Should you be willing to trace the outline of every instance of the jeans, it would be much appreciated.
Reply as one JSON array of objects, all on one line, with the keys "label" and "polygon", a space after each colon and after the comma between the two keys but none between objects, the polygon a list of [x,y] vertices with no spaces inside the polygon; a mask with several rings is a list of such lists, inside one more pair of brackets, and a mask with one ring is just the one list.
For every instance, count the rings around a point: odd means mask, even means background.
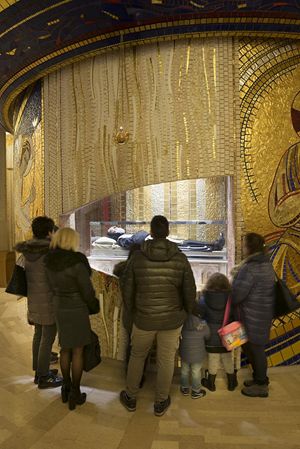
[{"label": "jeans", "polygon": [[188,364],[182,361],[181,368],[181,386],[184,388],[189,388],[190,386],[190,376],[191,374],[192,384],[192,390],[198,393],[201,389],[201,374],[202,364],[200,363]]},{"label": "jeans", "polygon": [[55,340],[57,330],[56,329],[56,324],[50,325],[44,325],[34,324],[35,329],[32,346],[33,364],[33,369],[39,377],[44,377],[48,376],[49,372],[51,355],[52,346]]},{"label": "jeans", "polygon": [[137,396],[144,369],[145,361],[156,337],[157,340],[157,377],[155,401],[160,402],[165,401],[169,395],[174,372],[175,359],[175,355],[179,345],[179,339],[181,332],[181,327],[173,330],[157,331],[146,331],[138,329],[134,324],[131,339],[131,345],[132,345],[130,358],[128,366],[127,377],[127,392],[128,396],[134,398]]},{"label": "jeans", "polygon": [[252,343],[248,342],[242,347],[252,367],[253,371],[253,378],[256,383],[260,385],[264,385],[268,383],[267,370],[268,365],[267,363],[267,359],[265,351],[265,345],[256,345]]},{"label": "jeans", "polygon": [[221,361],[224,368],[224,369],[227,374],[233,374],[234,372],[234,363],[231,351],[226,353],[209,353],[208,356],[208,366],[209,374],[216,375],[220,365]]}]

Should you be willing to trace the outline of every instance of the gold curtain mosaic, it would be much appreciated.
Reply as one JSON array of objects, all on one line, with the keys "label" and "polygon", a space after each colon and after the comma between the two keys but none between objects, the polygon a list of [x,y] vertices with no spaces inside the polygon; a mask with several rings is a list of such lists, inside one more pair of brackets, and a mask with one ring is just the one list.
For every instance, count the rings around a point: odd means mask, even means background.
[{"label": "gold curtain mosaic", "polygon": [[[195,39],[158,43],[109,52],[65,68],[48,76],[44,81],[45,111],[46,179],[46,208],[48,213],[55,216],[115,192],[120,192],[146,185],[178,180],[234,174],[239,146],[238,47],[231,38],[209,39]],[[121,125],[129,135],[129,141],[123,145],[116,144],[114,137]]]}]

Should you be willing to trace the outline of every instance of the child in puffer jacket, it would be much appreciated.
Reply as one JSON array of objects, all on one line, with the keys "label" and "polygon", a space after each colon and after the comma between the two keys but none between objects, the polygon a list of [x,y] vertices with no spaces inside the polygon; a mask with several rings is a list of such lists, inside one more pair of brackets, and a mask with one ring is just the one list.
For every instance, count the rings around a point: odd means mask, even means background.
[{"label": "child in puffer jacket", "polygon": [[192,388],[191,395],[192,399],[196,399],[204,397],[206,394],[205,390],[201,389],[201,375],[202,365],[206,357],[205,340],[209,338],[210,332],[206,322],[199,317],[195,315],[190,314],[186,320],[183,327],[179,351],[181,359],[181,384],[180,391],[184,396],[188,396],[190,393],[190,376],[192,381]]},{"label": "child in puffer jacket", "polygon": [[[218,330],[222,327],[225,311],[231,288],[228,278],[224,275],[220,273],[214,273],[208,280],[202,293],[202,297],[198,307],[198,311],[208,324],[210,331],[210,336],[206,343],[206,350],[208,354],[208,376],[202,380],[202,385],[211,391],[216,391],[215,381],[218,369],[221,361],[227,375],[228,387],[228,391],[233,391],[237,386],[237,379],[234,368],[232,353],[227,351],[223,345],[218,333]],[[234,317],[231,315],[231,321],[234,321]]]}]

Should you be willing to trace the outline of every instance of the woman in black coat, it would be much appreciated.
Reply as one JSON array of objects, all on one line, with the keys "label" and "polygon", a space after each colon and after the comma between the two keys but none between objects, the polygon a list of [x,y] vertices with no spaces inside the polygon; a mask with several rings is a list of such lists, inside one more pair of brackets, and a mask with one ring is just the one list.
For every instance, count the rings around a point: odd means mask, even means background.
[{"label": "woman in black coat", "polygon": [[69,407],[72,411],[76,406],[84,403],[86,399],[86,394],[80,392],[80,385],[83,369],[83,347],[91,342],[91,329],[89,317],[89,311],[99,304],[90,279],[91,269],[85,255],[76,251],[79,245],[79,234],[71,228],[63,228],[54,235],[50,246],[51,250],[45,258],[48,279],[53,292],[54,310],[61,350],[60,360],[64,383],[62,389],[62,402],[69,402]]},{"label": "woman in black coat", "polygon": [[250,233],[245,235],[243,252],[246,257],[240,266],[234,278],[232,286],[232,294],[233,302],[236,306],[238,316],[244,325],[247,333],[248,342],[242,347],[253,369],[253,379],[245,382],[245,387],[242,391],[243,395],[254,397],[268,397],[267,358],[265,352],[265,347],[269,340],[270,332],[274,310],[275,290],[275,273],[268,257],[265,253],[264,238],[258,234]]}]

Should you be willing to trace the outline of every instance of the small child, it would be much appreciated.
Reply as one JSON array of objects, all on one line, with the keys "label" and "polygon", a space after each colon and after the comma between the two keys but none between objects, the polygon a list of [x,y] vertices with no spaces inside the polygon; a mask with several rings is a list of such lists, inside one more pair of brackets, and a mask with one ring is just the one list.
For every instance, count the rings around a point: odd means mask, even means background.
[{"label": "small child", "polygon": [[237,380],[234,368],[232,353],[227,351],[223,345],[218,333],[218,330],[222,327],[225,311],[231,288],[228,278],[224,275],[220,273],[214,273],[208,280],[204,289],[202,301],[199,306],[200,314],[206,321],[210,330],[210,336],[206,343],[206,350],[208,354],[208,377],[202,379],[202,385],[211,391],[216,391],[215,381],[217,372],[221,360],[227,375],[228,390],[233,391],[237,386]]},{"label": "small child", "polygon": [[204,397],[206,394],[205,390],[201,389],[201,374],[202,364],[206,357],[205,341],[210,335],[209,329],[205,321],[204,321],[197,316],[190,314],[187,318],[183,326],[179,352],[180,352],[181,362],[181,385],[180,390],[182,394],[186,396],[190,394],[190,375],[192,379],[192,388],[191,395],[192,399],[196,399]]}]

